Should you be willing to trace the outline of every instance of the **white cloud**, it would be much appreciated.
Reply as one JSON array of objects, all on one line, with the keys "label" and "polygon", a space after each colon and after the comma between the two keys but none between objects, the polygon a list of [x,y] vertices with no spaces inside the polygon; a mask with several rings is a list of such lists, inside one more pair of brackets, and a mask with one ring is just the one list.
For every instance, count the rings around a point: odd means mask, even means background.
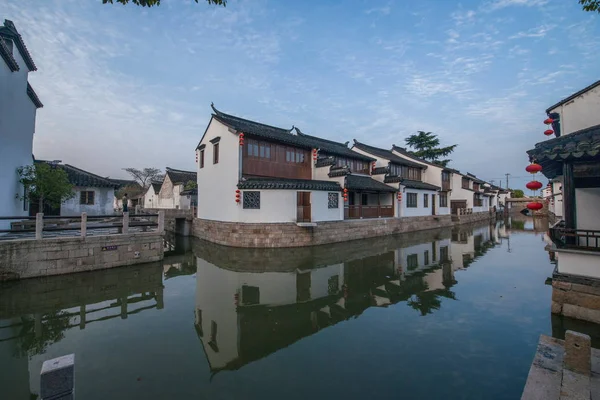
[{"label": "white cloud", "polygon": [[509,39],[528,38],[540,38],[545,37],[547,33],[554,29],[557,25],[540,25],[542,26],[535,27],[528,30],[519,32],[516,34],[509,37]]},{"label": "white cloud", "polygon": [[484,7],[491,11],[493,11],[513,6],[518,6],[533,7],[546,5],[548,2],[548,0],[497,0],[490,3],[485,4]]}]

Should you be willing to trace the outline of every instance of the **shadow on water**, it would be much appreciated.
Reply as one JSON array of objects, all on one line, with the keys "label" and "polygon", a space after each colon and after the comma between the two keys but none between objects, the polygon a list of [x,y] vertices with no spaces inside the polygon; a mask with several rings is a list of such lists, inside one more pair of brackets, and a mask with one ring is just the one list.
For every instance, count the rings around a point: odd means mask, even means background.
[{"label": "shadow on water", "polygon": [[[355,333],[375,326],[366,345],[377,350],[357,352],[357,362],[369,365],[384,354],[402,351],[417,358],[416,349],[427,352],[419,337],[438,330],[431,323],[435,322],[467,336],[465,317],[491,324],[485,306],[494,314],[498,296],[492,301],[488,294],[510,279],[510,274],[498,280],[496,269],[507,275],[505,256],[498,253],[490,258],[489,266],[480,263],[495,247],[509,255],[511,235],[520,240],[527,231],[544,231],[543,223],[517,217],[504,223],[478,224],[306,248],[274,249],[233,249],[194,239],[170,236],[165,239],[165,260],[160,263],[0,284],[0,363],[15,367],[0,380],[0,386],[17,400],[37,390],[36,376],[43,360],[70,351],[97,354],[79,364],[78,392],[85,394],[85,398],[186,397],[189,388],[221,391],[234,397],[244,395],[243,383],[225,388],[198,383],[188,374],[198,364],[196,351],[201,348],[211,382],[223,371],[235,371],[267,360],[277,362],[271,355],[285,349],[307,347],[293,344],[313,336],[318,343],[324,331],[344,338],[306,350],[313,360],[342,370],[340,377],[353,373],[331,360],[323,360],[336,344],[354,340]],[[171,370],[189,378],[177,388],[167,385],[146,390],[115,378],[141,368],[149,375],[154,373],[137,362],[146,358],[144,353],[165,345],[172,350],[153,381],[161,381]],[[116,379],[115,388],[99,389],[93,377],[98,371],[90,366],[104,358],[106,346],[116,346],[114,352],[130,354],[102,372],[106,379]],[[408,339],[385,345],[378,336],[390,327],[389,320],[404,327],[394,334],[401,337],[416,329],[411,340],[422,345],[399,349]],[[468,398],[469,389],[475,397],[482,388],[472,387],[461,379],[455,379],[447,385],[467,392],[446,398]],[[476,263],[480,267],[471,274],[461,275],[463,291],[457,291],[457,272],[469,269]],[[367,310],[385,310],[387,318],[372,325],[371,321],[377,314]],[[423,389],[422,396],[433,395],[433,387],[426,385],[411,392],[415,396]],[[559,336],[565,322],[552,319],[552,330]],[[538,294],[546,290],[537,271],[534,284]],[[299,370],[305,368],[303,354],[293,358]],[[268,375],[277,376],[282,367],[265,367]],[[434,369],[436,374],[455,378],[458,373]],[[536,307],[548,310],[545,320],[549,321],[549,302]],[[431,346],[437,346],[441,336],[428,339]],[[407,379],[418,379],[403,367]],[[186,334],[192,327],[195,345]],[[224,374],[222,379],[230,383],[233,376]],[[294,398],[305,397],[301,391],[290,396]],[[413,361],[415,369],[422,363],[418,360]],[[534,294],[525,292],[523,301]],[[517,379],[517,384],[524,382],[524,376]],[[349,342],[348,349],[358,350]],[[531,329],[538,336],[540,328]]]}]

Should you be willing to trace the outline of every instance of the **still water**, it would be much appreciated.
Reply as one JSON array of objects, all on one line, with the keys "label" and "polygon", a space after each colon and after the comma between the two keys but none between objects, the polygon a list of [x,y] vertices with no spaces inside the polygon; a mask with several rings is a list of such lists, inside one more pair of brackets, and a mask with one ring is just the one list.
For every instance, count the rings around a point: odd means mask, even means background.
[{"label": "still water", "polygon": [[504,224],[467,226],[311,248],[276,250],[230,249],[199,241],[172,240],[164,263],[2,284],[0,292],[0,399],[33,399],[39,391],[39,371],[44,360],[70,353],[76,353],[76,399],[335,399],[339,398],[418,399],[519,399],[541,333],[561,335],[563,321],[550,319],[551,287],[544,283],[554,270],[545,247],[543,232],[535,232],[531,219]]}]

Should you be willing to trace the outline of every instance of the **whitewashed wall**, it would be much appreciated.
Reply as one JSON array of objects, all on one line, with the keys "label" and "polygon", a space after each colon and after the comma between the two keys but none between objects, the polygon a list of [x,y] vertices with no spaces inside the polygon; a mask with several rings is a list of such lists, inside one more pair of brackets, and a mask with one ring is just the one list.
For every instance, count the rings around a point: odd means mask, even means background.
[{"label": "whitewashed wall", "polygon": [[154,190],[155,189],[151,186],[150,186],[144,195],[144,202],[143,207],[146,208],[158,208],[158,197]]},{"label": "whitewashed wall", "polygon": [[[584,189],[575,189],[575,199],[576,209],[577,229],[600,230],[600,188],[584,188]],[[598,262],[600,265],[600,257],[598,257]]]},{"label": "whitewashed wall", "polygon": [[[235,203],[235,193],[240,175],[240,148],[237,134],[231,133],[226,126],[212,118],[201,144],[206,144],[204,168],[199,168],[201,164],[197,164],[199,194],[198,195],[198,218],[221,221],[239,221],[239,211],[242,206]],[[210,140],[220,135],[219,164],[213,164],[213,145]]]},{"label": "whitewashed wall", "polygon": [[[13,55],[18,64],[20,69],[14,72],[10,71],[4,60],[0,59],[0,189],[0,216],[23,216],[28,214],[21,200],[16,199],[17,194],[23,195],[23,188],[18,181],[19,177],[16,171],[18,167],[32,165],[32,147],[35,124],[36,108],[27,94],[27,85],[28,69],[17,48],[13,45]],[[0,228],[8,228],[11,221],[0,221]]]},{"label": "whitewashed wall", "polygon": [[566,135],[585,128],[600,124],[600,113],[597,111],[600,110],[600,86],[586,92],[574,99],[550,111],[560,113],[561,134]]},{"label": "whitewashed wall", "polygon": [[474,192],[469,190],[463,189],[462,186],[462,178],[463,176],[459,174],[453,173],[452,176],[452,190],[449,194],[449,204],[450,206],[450,201],[465,200],[467,201],[467,208],[473,208],[473,196]]},{"label": "whitewashed wall", "polygon": [[[74,197],[62,203],[60,212],[62,216],[75,216],[85,212],[89,215],[110,215],[114,214],[114,188],[83,187],[74,187],[75,196]],[[93,205],[86,205],[80,204],[80,193],[83,191],[93,191],[95,192]]]},{"label": "whitewashed wall", "polygon": [[324,191],[311,191],[311,202],[312,222],[344,220],[344,204],[343,197],[341,192],[336,192],[338,199],[338,208],[328,209],[328,192]]},{"label": "whitewashed wall", "polygon": [[597,254],[586,254],[578,252],[572,252],[560,251],[556,253],[558,258],[557,265],[558,272],[564,274],[570,274],[595,278],[600,278],[599,257]]},{"label": "whitewashed wall", "polygon": [[[437,192],[433,191],[429,191],[407,188],[406,188],[404,192],[404,186],[401,185],[402,193],[402,198],[401,205],[400,216],[404,217],[423,216],[432,215],[432,202],[431,195],[436,194],[437,199]],[[417,193],[417,208],[407,207],[408,201],[408,193]],[[427,208],[424,207],[424,194],[428,194],[429,199]],[[440,200],[436,199],[436,203]]]}]

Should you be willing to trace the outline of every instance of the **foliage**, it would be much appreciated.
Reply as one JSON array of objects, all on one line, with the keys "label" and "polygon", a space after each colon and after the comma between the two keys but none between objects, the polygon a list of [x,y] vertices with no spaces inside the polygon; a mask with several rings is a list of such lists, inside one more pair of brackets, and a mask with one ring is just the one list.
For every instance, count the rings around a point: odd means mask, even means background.
[{"label": "foliage", "polygon": [[[110,3],[111,5],[115,1],[124,5],[130,3],[134,4],[138,6],[146,7],[159,6],[161,1],[162,0],[102,0],[102,3],[105,4]],[[213,5],[221,5],[225,8],[227,0],[206,0],[208,4]],[[199,0],[193,0],[198,4]]]},{"label": "foliage", "polygon": [[523,190],[519,189],[514,189],[516,190],[511,190],[512,195],[512,198],[521,198],[525,197],[524,194]]},{"label": "foliage", "polygon": [[452,160],[448,159],[441,160],[440,158],[450,155],[454,150],[457,145],[453,145],[445,147],[439,147],[440,141],[438,137],[431,132],[418,131],[417,134],[412,135],[405,139],[406,144],[416,150],[412,152],[415,156],[442,166],[445,166]]},{"label": "foliage", "polygon": [[184,189],[185,190],[189,190],[196,189],[197,187],[197,182],[193,181],[189,181],[185,184]]},{"label": "foliage", "polygon": [[[40,331],[36,333],[36,326],[34,317],[28,315],[20,317],[22,324],[17,340],[15,352],[17,357],[31,357],[45,353],[48,346],[60,341],[64,338],[64,331],[69,328],[70,321],[70,317],[68,313],[64,311],[54,311],[44,315],[39,327]],[[39,318],[43,317],[40,314]]]},{"label": "foliage", "polygon": [[73,185],[70,184],[67,173],[60,167],[43,162],[39,162],[34,164],[18,168],[17,172],[19,175],[19,182],[26,188],[25,195],[18,194],[15,196],[21,200],[38,201],[39,205],[39,211],[44,210],[44,205],[48,205],[54,208],[59,207],[63,201],[67,200],[74,197]]},{"label": "foliage", "polygon": [[599,12],[600,14],[600,0],[579,0],[579,4],[581,4],[584,11],[595,12]]},{"label": "foliage", "polygon": [[145,191],[143,187],[136,183],[137,184],[133,184],[127,185],[119,189],[115,194],[115,195],[118,199],[122,198],[124,194],[127,194],[129,198],[133,198],[137,196],[142,195]]},{"label": "foliage", "polygon": [[163,176],[160,169],[154,168],[145,168],[141,170],[134,168],[130,167],[123,169],[127,172],[139,183],[142,188],[146,188],[154,181],[162,180]]}]

